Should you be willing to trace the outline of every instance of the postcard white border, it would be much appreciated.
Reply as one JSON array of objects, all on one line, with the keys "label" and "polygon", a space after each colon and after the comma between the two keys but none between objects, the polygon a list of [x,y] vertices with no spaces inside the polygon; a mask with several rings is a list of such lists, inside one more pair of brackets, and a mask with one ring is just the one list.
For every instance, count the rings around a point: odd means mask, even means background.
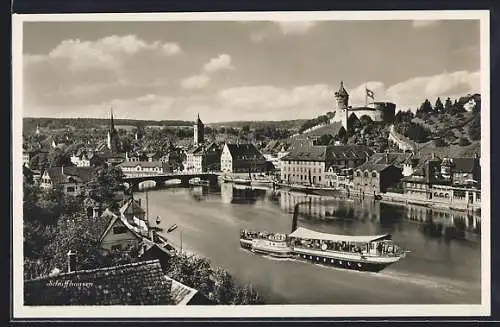
[{"label": "postcard white border", "polygon": [[[490,125],[490,105],[489,10],[447,10],[445,11],[382,11],[266,12],[170,13],[83,14],[62,14],[12,15],[13,112],[12,117],[12,129],[13,149],[12,153],[13,171],[12,181],[13,193],[13,242],[12,247],[13,283],[12,287],[13,301],[12,306],[14,318],[26,319],[33,318],[151,318],[228,318],[237,317],[260,318],[313,317],[380,317],[485,316],[491,315],[490,262]],[[481,225],[481,251],[482,255],[481,268],[482,273],[480,305],[274,305],[252,306],[140,306],[140,310],[131,310],[131,306],[100,306],[86,307],[72,306],[32,307],[23,305],[23,260],[22,179],[22,125],[23,100],[22,93],[23,82],[22,67],[23,22],[44,21],[218,21],[244,20],[249,21],[294,21],[317,20],[454,20],[452,19],[480,20],[481,50],[481,93],[482,97],[481,120],[482,214]]]}]

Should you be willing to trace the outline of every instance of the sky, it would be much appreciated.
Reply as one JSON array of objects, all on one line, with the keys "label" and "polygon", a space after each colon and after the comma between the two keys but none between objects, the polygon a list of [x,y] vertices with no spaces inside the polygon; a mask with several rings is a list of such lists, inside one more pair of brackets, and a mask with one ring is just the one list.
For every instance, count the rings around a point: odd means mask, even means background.
[{"label": "sky", "polygon": [[240,120],[273,120],[308,119],[335,110],[334,94],[342,80],[350,96],[350,106],[365,105],[365,87],[375,92],[375,100],[395,102],[399,110],[415,109],[427,98],[434,103],[437,97],[456,97],[480,91],[480,33],[479,20],[379,21],[259,21],[65,22],[25,22],[23,29],[23,93],[24,117],[108,117],[111,107],[117,119],[194,120],[198,114],[207,123]]}]

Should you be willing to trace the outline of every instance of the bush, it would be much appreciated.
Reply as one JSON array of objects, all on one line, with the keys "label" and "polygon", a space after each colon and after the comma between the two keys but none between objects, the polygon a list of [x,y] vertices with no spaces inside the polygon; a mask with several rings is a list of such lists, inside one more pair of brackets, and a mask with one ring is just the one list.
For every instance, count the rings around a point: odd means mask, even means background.
[{"label": "bush", "polygon": [[461,146],[466,146],[471,144],[471,142],[466,138],[462,138],[464,137],[460,138],[458,144]]},{"label": "bush", "polygon": [[448,145],[443,139],[439,138],[440,139],[435,139],[434,141],[434,145],[437,147],[443,147]]}]

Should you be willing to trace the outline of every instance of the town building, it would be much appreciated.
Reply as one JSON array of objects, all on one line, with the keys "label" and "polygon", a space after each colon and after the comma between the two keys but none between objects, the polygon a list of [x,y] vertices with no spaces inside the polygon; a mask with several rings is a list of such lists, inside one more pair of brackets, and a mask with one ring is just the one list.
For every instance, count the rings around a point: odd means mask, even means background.
[{"label": "town building", "polygon": [[194,135],[193,136],[193,145],[196,146],[200,145],[204,143],[205,136],[204,135],[204,125],[200,118],[198,113],[197,119],[194,125],[193,126],[193,131]]},{"label": "town building", "polygon": [[165,174],[167,170],[166,164],[159,161],[145,161],[141,162],[131,161],[125,161],[117,165],[119,166],[126,177],[138,177],[146,175]]},{"label": "town building", "polygon": [[334,174],[339,173],[343,170],[356,167],[367,161],[373,151],[364,145],[319,146],[307,144],[295,144],[289,148],[289,153],[282,158],[281,180],[288,183],[311,184],[324,185],[328,186],[333,185]]},{"label": "town building", "polygon": [[90,181],[94,173],[94,169],[90,167],[76,167],[72,166],[66,167],[54,167],[45,169],[40,178],[40,187],[44,189],[59,189],[66,194],[71,195],[77,195],[82,193],[86,184]]},{"label": "town building", "polygon": [[140,162],[147,161],[148,159],[148,158],[144,153],[138,151],[132,152],[131,153],[127,152],[126,153],[125,157],[125,161],[134,162]]},{"label": "town building", "polygon": [[220,147],[215,143],[213,142],[207,145],[199,145],[194,147],[187,151],[186,156],[186,160],[184,164],[184,171],[192,173],[200,173],[210,171],[220,171],[221,153]]},{"label": "town building", "polygon": [[243,144],[225,143],[220,158],[220,165],[222,173],[245,173],[253,175],[259,175],[266,172],[267,165],[264,157],[256,147],[252,143]]},{"label": "town building", "polygon": [[396,167],[392,164],[368,162],[354,169],[353,182],[353,187],[352,191],[361,195],[377,195],[381,193],[385,193],[387,191],[388,187],[397,182],[402,178],[402,169]]},{"label": "town building", "polygon": [[[109,253],[113,251],[128,252],[136,247],[141,243],[142,239],[141,231],[139,225],[135,230],[130,226],[133,221],[134,217],[131,217],[131,222],[127,222],[124,216],[119,216],[106,210],[98,219],[107,219],[107,225],[99,239],[101,250],[103,254]],[[147,230],[142,233],[147,234]]]},{"label": "town building", "polygon": [[480,167],[479,158],[443,158],[442,160],[434,156],[428,160],[422,160],[416,167],[413,174],[402,178],[404,195],[411,201],[431,201],[434,203],[443,203],[451,206],[468,208],[466,207],[480,208],[481,195],[480,184]]}]

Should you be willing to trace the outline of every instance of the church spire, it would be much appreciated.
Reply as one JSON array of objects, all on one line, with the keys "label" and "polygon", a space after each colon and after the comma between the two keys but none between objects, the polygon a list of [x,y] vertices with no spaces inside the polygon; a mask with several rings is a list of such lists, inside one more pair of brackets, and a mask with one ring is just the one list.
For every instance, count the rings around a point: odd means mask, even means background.
[{"label": "church spire", "polygon": [[113,111],[111,107],[110,112],[111,116],[110,125],[110,131],[114,131],[115,129],[114,122]]}]

